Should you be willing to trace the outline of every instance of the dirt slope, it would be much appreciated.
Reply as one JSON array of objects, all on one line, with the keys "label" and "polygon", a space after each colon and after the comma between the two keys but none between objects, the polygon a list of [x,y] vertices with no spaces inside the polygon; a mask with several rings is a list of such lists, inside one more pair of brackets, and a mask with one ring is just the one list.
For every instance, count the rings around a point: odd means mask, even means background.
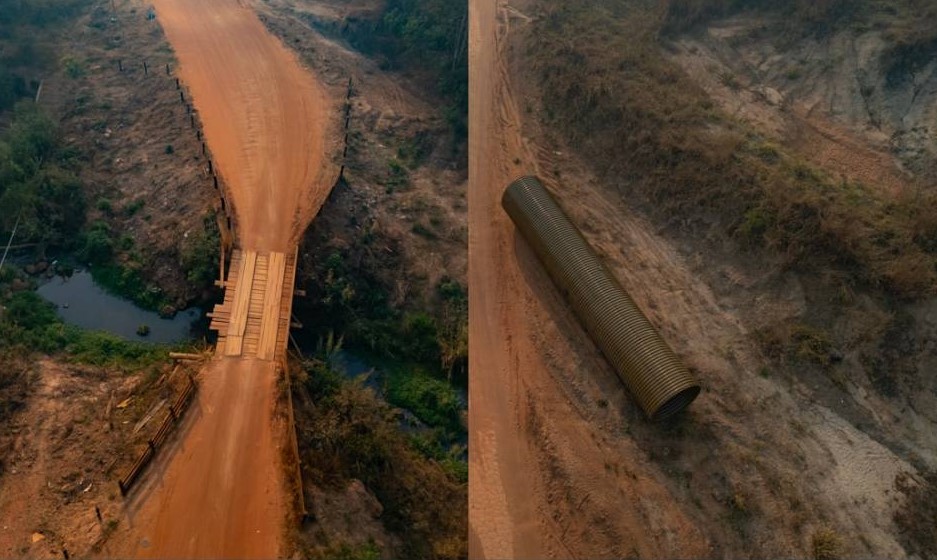
[{"label": "dirt slope", "polygon": [[[520,124],[503,53],[512,15],[492,0],[470,3],[470,196],[469,200],[470,366],[470,418],[469,545],[472,558],[605,557],[626,555],[661,556],[663,550],[679,550],[685,558],[705,554],[704,539],[666,504],[666,490],[655,481],[607,467],[618,462],[618,453],[629,453],[627,442],[611,446],[587,419],[579,415],[550,370],[550,358],[542,353],[537,341],[546,335],[557,353],[569,348],[553,325],[540,323],[557,306],[549,284],[500,207],[500,195],[509,181],[538,167],[537,158],[520,134]],[[670,526],[647,538],[647,518],[669,517]],[[623,497],[639,495],[643,503],[624,505]]]},{"label": "dirt slope", "polygon": [[153,5],[179,60],[181,77],[192,93],[215,162],[229,189],[237,216],[238,244],[245,248],[263,251],[286,251],[297,242],[299,235],[321,206],[337,177],[337,168],[328,160],[335,141],[331,131],[338,112],[325,91],[299,63],[294,55],[266,30],[253,11],[234,0],[211,0],[192,3],[181,0],[157,0]]},{"label": "dirt slope", "polygon": [[[498,7],[495,2],[475,2],[471,13],[470,240],[470,426],[470,554],[474,557],[808,557],[815,539],[829,527],[844,556],[904,557],[891,516],[901,501],[894,491],[895,477],[917,471],[902,457],[848,421],[845,411],[817,399],[822,381],[773,377],[751,333],[759,321],[798,315],[806,304],[798,280],[779,276],[770,263],[737,262],[667,238],[594,175],[556,136],[538,128],[539,92],[525,73],[525,29],[538,11],[537,1]],[[499,207],[500,194],[511,179],[531,171],[541,176],[667,341],[704,382],[704,392],[681,420],[654,426],[645,420]]]}]

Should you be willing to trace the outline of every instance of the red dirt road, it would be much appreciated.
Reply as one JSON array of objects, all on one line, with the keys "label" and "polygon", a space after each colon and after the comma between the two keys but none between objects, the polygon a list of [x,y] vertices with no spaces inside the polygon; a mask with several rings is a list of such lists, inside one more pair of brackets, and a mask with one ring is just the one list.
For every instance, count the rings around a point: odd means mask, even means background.
[{"label": "red dirt road", "polygon": [[[326,93],[290,51],[266,30],[254,12],[236,0],[154,0],[157,16],[180,62],[179,73],[203,124],[206,139],[237,216],[237,245],[246,250],[289,252],[326,199],[339,171],[329,160],[337,111]],[[127,523],[105,552],[108,556],[164,557],[273,557],[285,554],[283,542],[290,503],[282,456],[286,430],[275,418],[277,380],[276,361],[228,357],[213,361],[202,373],[198,402],[190,413],[173,449],[163,450],[126,503]]]},{"label": "red dirt road", "polygon": [[161,451],[160,459],[150,467],[140,487],[134,489],[127,507],[126,523],[130,524],[132,539],[114,553],[144,558],[190,558],[199,557],[254,558],[278,556],[288,504],[283,488],[282,446],[284,441],[272,416],[276,399],[275,362],[246,359],[213,361],[202,375],[197,401],[191,405],[175,445]]},{"label": "red dirt road", "polygon": [[254,12],[236,0],[154,0],[157,16],[181,64],[179,71],[183,82],[191,91],[214,161],[226,183],[236,211],[238,245],[251,250],[288,252],[324,202],[337,176],[337,169],[326,160],[331,147],[329,128],[336,110],[323,89],[289,50],[267,31]]}]

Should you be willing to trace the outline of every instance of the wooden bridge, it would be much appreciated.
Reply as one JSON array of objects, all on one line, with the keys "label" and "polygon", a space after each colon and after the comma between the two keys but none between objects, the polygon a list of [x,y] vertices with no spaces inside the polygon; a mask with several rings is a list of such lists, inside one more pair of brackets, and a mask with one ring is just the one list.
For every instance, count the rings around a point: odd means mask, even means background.
[{"label": "wooden bridge", "polygon": [[232,255],[228,276],[223,285],[225,292],[224,301],[208,314],[211,319],[210,328],[219,332],[216,355],[220,357],[253,357],[265,360],[274,360],[283,356],[286,351],[289,333],[297,255],[296,251],[289,255],[277,252],[260,252],[236,249]]}]

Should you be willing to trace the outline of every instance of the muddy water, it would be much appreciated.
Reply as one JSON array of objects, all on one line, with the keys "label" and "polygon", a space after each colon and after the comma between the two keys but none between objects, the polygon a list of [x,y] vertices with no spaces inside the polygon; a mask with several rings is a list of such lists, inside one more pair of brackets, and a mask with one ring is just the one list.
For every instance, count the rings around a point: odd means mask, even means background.
[{"label": "muddy water", "polygon": [[[201,311],[195,307],[179,312],[171,319],[163,319],[155,312],[143,310],[132,303],[108,293],[94,283],[90,272],[78,271],[69,278],[57,277],[39,287],[38,292],[42,297],[58,306],[57,312],[64,322],[90,330],[105,331],[125,339],[159,343],[168,343],[182,341],[192,337],[194,325],[201,315]],[[148,326],[151,332],[146,336],[137,336],[137,329],[142,325]]]}]

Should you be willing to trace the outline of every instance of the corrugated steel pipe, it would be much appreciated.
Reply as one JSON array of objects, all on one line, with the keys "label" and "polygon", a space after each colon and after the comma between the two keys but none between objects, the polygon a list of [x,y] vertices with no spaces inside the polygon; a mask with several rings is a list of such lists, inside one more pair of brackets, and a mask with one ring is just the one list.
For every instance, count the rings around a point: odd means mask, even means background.
[{"label": "corrugated steel pipe", "polygon": [[509,186],[502,196],[502,205],[576,312],[580,320],[649,418],[656,421],[680,412],[698,396],[701,386],[666,343],[539,181],[533,176],[519,178]]}]

